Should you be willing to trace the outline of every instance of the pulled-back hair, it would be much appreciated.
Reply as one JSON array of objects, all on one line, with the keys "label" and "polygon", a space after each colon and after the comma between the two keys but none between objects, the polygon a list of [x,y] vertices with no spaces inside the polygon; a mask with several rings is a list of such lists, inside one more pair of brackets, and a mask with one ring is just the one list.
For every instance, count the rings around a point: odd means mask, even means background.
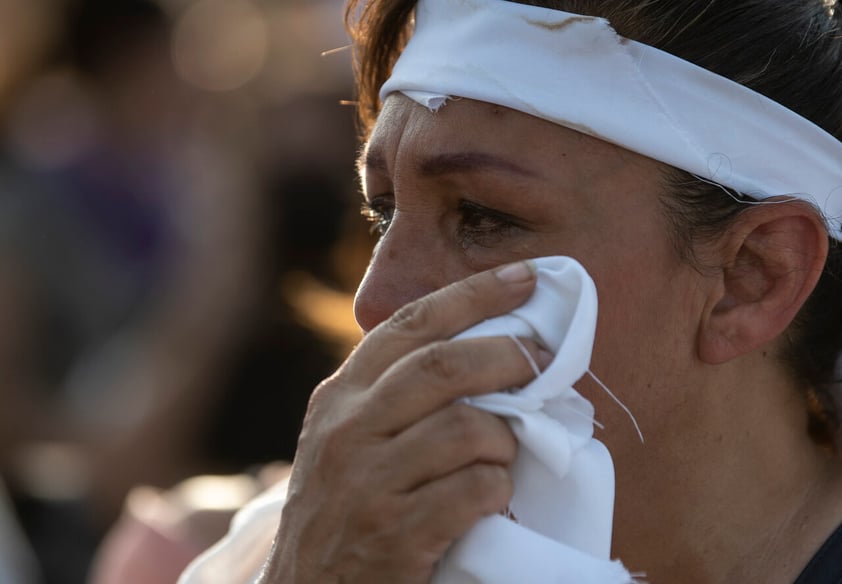
[{"label": "pulled-back hair", "polygon": [[[519,2],[608,19],[619,35],[659,48],[744,85],[784,105],[842,140],[842,6],[834,0],[526,0]],[[802,389],[808,413],[808,432],[819,443],[834,447],[839,429],[838,403],[842,389],[836,364],[842,350],[842,244],[831,238],[828,257],[820,281],[788,330],[783,358]],[[364,135],[369,132],[381,107],[378,94],[411,33],[414,0],[349,0],[346,19],[354,44],[358,94],[358,111]],[[719,236],[748,205],[740,203],[746,197],[702,181],[681,170],[669,168],[664,175],[664,208],[678,253],[689,262],[698,263],[693,251],[696,244]]]}]

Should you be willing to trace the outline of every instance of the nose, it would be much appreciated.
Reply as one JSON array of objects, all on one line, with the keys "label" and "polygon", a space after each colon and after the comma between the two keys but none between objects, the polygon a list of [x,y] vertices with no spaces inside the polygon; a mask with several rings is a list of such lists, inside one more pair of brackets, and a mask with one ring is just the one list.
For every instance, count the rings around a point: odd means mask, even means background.
[{"label": "nose", "polygon": [[355,319],[365,333],[369,331],[388,318],[402,306],[448,284],[446,265],[447,261],[439,245],[422,229],[404,229],[397,217],[375,249],[367,270],[355,296],[354,307]]}]

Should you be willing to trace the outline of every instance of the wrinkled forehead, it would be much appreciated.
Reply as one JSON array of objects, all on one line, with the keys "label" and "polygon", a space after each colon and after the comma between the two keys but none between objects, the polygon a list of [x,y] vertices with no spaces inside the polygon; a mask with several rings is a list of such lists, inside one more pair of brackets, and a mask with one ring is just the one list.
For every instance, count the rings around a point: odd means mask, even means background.
[{"label": "wrinkled forehead", "polygon": [[617,197],[626,197],[628,188],[659,195],[664,192],[664,164],[585,134],[509,108],[469,99],[455,99],[434,113],[402,95],[393,95],[388,97],[359,162],[362,184],[367,195],[377,195],[376,191],[390,191],[397,197],[411,193],[415,202],[434,199],[436,190],[446,183],[470,190],[492,188],[508,198],[542,204],[554,209],[569,205],[572,197],[581,202],[581,210],[615,205]]},{"label": "wrinkled forehead", "polygon": [[471,99],[458,98],[450,100],[445,106],[433,112],[400,93],[388,95],[358,162],[362,171],[367,167],[390,171],[399,159],[406,161],[415,160],[417,164],[438,154],[449,153],[481,153],[538,172],[543,167],[557,167],[561,164],[574,162],[580,174],[609,173],[616,166],[636,163],[653,171],[667,166],[589,135],[507,107]]}]

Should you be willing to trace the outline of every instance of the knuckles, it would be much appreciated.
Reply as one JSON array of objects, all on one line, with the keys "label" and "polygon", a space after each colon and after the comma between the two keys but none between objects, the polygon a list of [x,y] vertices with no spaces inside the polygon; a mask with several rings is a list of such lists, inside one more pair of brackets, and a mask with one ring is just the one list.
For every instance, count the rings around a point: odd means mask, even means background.
[{"label": "knuckles", "polygon": [[363,441],[361,437],[365,429],[359,421],[361,407],[359,394],[350,390],[335,378],[326,380],[315,389],[311,395],[300,433],[298,452],[310,458],[310,462],[326,469],[343,469],[349,464],[360,464],[360,446]]},{"label": "knuckles", "polygon": [[[513,489],[508,471],[502,466],[514,458],[517,448],[515,439],[504,422],[467,404],[449,402],[444,436],[467,465],[447,476],[446,497],[419,497],[419,490],[388,492],[386,479],[393,467],[387,463],[394,458],[382,436],[371,434],[371,425],[364,423],[374,395],[379,406],[396,392],[363,392],[357,363],[352,356],[338,372],[321,383],[311,395],[301,434],[296,459],[303,457],[300,465],[303,484],[322,493],[330,493],[334,504],[324,505],[315,497],[315,515],[335,514],[324,522],[339,528],[333,535],[349,542],[341,564],[374,565],[401,558],[400,565],[415,572],[426,574],[452,539],[442,535],[439,520],[434,524],[422,519],[428,513],[447,522],[455,506],[461,506],[477,519],[503,509],[511,498]],[[420,299],[401,308],[384,324],[394,337],[435,338],[435,331],[448,323],[435,322],[440,312],[435,307],[449,297],[478,312],[491,301],[480,279],[468,279],[441,293]],[[401,366],[413,368],[402,372],[422,376],[424,384],[458,390],[484,361],[480,350],[441,339],[417,349]],[[419,537],[424,542],[424,534],[419,532],[427,531],[428,545],[418,546]],[[425,509],[414,506],[422,501]]]},{"label": "knuckles", "polygon": [[448,382],[455,383],[463,379],[466,374],[466,360],[463,355],[457,354],[454,350],[454,344],[448,341],[439,341],[430,344],[419,350],[418,359],[418,366],[430,376]]},{"label": "knuckles", "polygon": [[343,368],[321,382],[317,386],[311,393],[309,398],[305,415],[305,422],[312,419],[321,417],[337,407],[336,402],[345,398],[349,394],[348,390],[349,384]]},{"label": "knuckles", "polygon": [[487,280],[481,277],[471,277],[455,283],[430,295],[421,298],[405,305],[396,311],[386,322],[388,327],[397,332],[414,336],[420,334],[432,332],[439,328],[436,322],[438,312],[437,306],[447,303],[455,302],[469,310],[476,310],[488,306],[489,295],[494,289],[481,284]]},{"label": "knuckles", "polygon": [[416,335],[426,330],[430,327],[434,311],[430,305],[430,301],[428,297],[424,297],[403,306],[394,313],[387,322],[388,327],[397,332],[403,334]]},{"label": "knuckles", "polygon": [[461,295],[465,296],[469,306],[480,306],[484,305],[483,299],[487,299],[491,290],[486,286],[481,286],[481,281],[486,281],[481,277],[473,277],[462,280],[456,283],[454,287]]},{"label": "knuckles", "polygon": [[466,469],[467,491],[471,492],[478,511],[484,515],[495,513],[503,509],[511,499],[513,492],[513,484],[509,472],[501,466],[492,464],[477,464]]},{"label": "knuckles", "polygon": [[478,453],[482,451],[487,443],[491,440],[489,424],[482,418],[487,415],[466,404],[455,404],[450,407],[448,425],[454,435],[453,442],[454,447],[472,453]]}]

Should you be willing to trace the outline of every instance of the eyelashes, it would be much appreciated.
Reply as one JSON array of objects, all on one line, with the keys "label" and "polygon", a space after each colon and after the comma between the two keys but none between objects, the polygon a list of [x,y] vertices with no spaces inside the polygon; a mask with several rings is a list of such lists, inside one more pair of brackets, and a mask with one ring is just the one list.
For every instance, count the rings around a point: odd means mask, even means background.
[{"label": "eyelashes", "polygon": [[381,195],[368,200],[363,201],[361,207],[361,214],[366,221],[370,223],[370,233],[379,237],[384,235],[392,221],[394,213],[394,202],[390,195]]},{"label": "eyelashes", "polygon": [[[464,250],[475,245],[482,247],[491,247],[500,243],[522,227],[518,220],[507,214],[464,199],[459,201],[457,208],[458,220],[455,235],[456,240]],[[394,200],[391,194],[375,197],[362,203],[361,214],[371,225],[370,232],[380,237],[385,234],[392,222],[395,210]]]},{"label": "eyelashes", "polygon": [[519,223],[509,215],[467,200],[461,200],[458,207],[460,219],[457,229],[457,239],[465,250],[472,245],[477,245],[481,247],[492,247],[512,235],[514,231],[520,228]]}]

